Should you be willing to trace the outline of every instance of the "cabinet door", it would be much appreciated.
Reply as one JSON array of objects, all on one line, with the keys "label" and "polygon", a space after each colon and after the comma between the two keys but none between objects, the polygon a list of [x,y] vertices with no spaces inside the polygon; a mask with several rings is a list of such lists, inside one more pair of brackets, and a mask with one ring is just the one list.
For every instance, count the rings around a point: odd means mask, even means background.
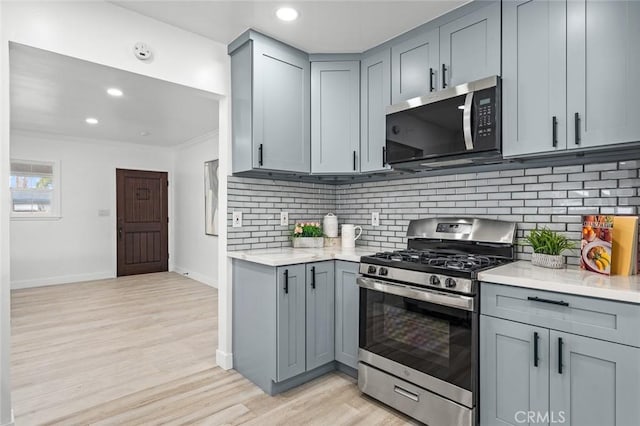
[{"label": "cabinet door", "polygon": [[440,62],[445,68],[440,87],[454,86],[494,75],[500,75],[500,2],[495,2],[440,27]]},{"label": "cabinet door", "polygon": [[438,30],[435,29],[393,46],[391,50],[392,60],[392,103],[397,103],[412,98],[424,95],[438,89],[438,63],[439,53]]},{"label": "cabinet door", "polygon": [[253,137],[253,167],[281,171],[310,172],[310,123],[309,119],[310,67],[307,56],[301,52],[268,40],[255,40],[254,45],[254,64],[253,75],[254,81],[253,116],[254,120]]},{"label": "cabinet door", "polygon": [[[549,330],[514,322],[481,315],[480,320],[480,406],[481,425],[517,425],[528,424],[526,416],[527,411],[546,413],[548,409],[549,385]],[[535,361],[537,337],[537,367]],[[544,423],[534,423],[539,425]]]},{"label": "cabinet door", "polygon": [[305,264],[281,267],[277,268],[277,351],[277,381],[282,381],[302,373],[306,370],[305,347],[305,320],[305,312],[306,308],[305,299]]},{"label": "cabinet door", "polygon": [[505,156],[513,156],[553,151],[566,149],[566,46],[566,2],[539,0],[523,0],[503,2],[503,67],[502,78],[503,100],[503,152]]},{"label": "cabinet door", "polygon": [[360,168],[362,172],[380,171],[391,168],[385,162],[384,153],[386,142],[386,108],[391,102],[391,85],[390,50],[387,49],[362,59],[361,64],[361,133],[360,156]]},{"label": "cabinet door", "polygon": [[360,73],[358,61],[340,61],[338,62],[312,62],[311,67],[311,97],[312,101],[311,118],[312,173],[353,173],[359,171],[360,131],[360,102],[359,85]]},{"label": "cabinet door", "polygon": [[335,359],[344,364],[355,369],[358,369],[359,325],[359,288],[356,282],[359,264],[351,262],[336,261],[335,268],[335,315],[336,319],[335,338]]},{"label": "cabinet door", "polygon": [[311,370],[334,360],[334,334],[335,330],[334,315],[334,261],[306,264],[307,275],[306,282],[306,302],[307,306],[306,321],[306,358],[307,370]]},{"label": "cabinet door", "polygon": [[557,332],[552,330],[550,335],[551,341],[550,414],[564,418],[563,424],[578,426],[598,426],[602,425],[621,426],[638,424],[640,417],[640,349],[632,347],[566,333]]},{"label": "cabinet door", "polygon": [[568,22],[567,35],[567,67],[568,75],[567,92],[569,125],[568,126],[568,144],[569,148],[594,147],[640,140],[640,102],[640,48],[640,2],[635,0],[621,1],[568,0],[567,5]]}]

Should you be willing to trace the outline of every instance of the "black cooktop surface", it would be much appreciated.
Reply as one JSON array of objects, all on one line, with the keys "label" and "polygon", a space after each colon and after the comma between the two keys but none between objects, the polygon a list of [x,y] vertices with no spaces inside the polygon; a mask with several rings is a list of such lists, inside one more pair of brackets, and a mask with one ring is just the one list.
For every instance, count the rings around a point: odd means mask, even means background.
[{"label": "black cooktop surface", "polygon": [[468,254],[455,251],[422,249],[409,249],[389,252],[381,252],[371,256],[365,256],[361,258],[361,263],[366,263],[404,269],[419,271],[429,273],[436,273],[450,275],[460,277],[474,277],[477,272],[507,263],[511,262],[513,259],[497,256]]}]

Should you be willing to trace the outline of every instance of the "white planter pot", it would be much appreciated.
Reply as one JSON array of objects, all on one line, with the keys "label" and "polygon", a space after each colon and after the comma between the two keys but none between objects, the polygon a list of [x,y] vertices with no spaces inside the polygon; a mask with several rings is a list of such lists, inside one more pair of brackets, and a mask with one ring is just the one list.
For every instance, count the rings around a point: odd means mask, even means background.
[{"label": "white planter pot", "polygon": [[565,264],[564,255],[550,255],[538,253],[533,253],[531,261],[533,265],[549,268],[556,269],[560,269],[564,268]]},{"label": "white planter pot", "polygon": [[322,248],[324,245],[324,237],[298,237],[296,238],[292,238],[293,248]]}]

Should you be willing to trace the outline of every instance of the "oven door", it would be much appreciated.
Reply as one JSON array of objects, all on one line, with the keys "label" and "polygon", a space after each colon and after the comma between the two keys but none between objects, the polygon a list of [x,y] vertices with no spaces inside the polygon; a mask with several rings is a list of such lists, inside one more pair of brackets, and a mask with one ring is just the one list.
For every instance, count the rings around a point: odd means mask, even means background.
[{"label": "oven door", "polygon": [[360,327],[359,332],[360,360],[370,364],[469,407],[473,407],[475,390],[477,383],[477,324],[478,318],[473,297],[435,291],[364,277],[357,279],[360,287]]}]

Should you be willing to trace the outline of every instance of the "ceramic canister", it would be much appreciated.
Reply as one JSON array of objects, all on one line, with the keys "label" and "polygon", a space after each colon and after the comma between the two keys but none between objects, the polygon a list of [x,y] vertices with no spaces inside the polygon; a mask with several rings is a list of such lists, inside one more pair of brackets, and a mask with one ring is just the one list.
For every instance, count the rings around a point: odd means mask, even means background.
[{"label": "ceramic canister", "polygon": [[334,238],[338,236],[338,218],[332,212],[323,217],[323,228],[325,236],[329,237]]}]

